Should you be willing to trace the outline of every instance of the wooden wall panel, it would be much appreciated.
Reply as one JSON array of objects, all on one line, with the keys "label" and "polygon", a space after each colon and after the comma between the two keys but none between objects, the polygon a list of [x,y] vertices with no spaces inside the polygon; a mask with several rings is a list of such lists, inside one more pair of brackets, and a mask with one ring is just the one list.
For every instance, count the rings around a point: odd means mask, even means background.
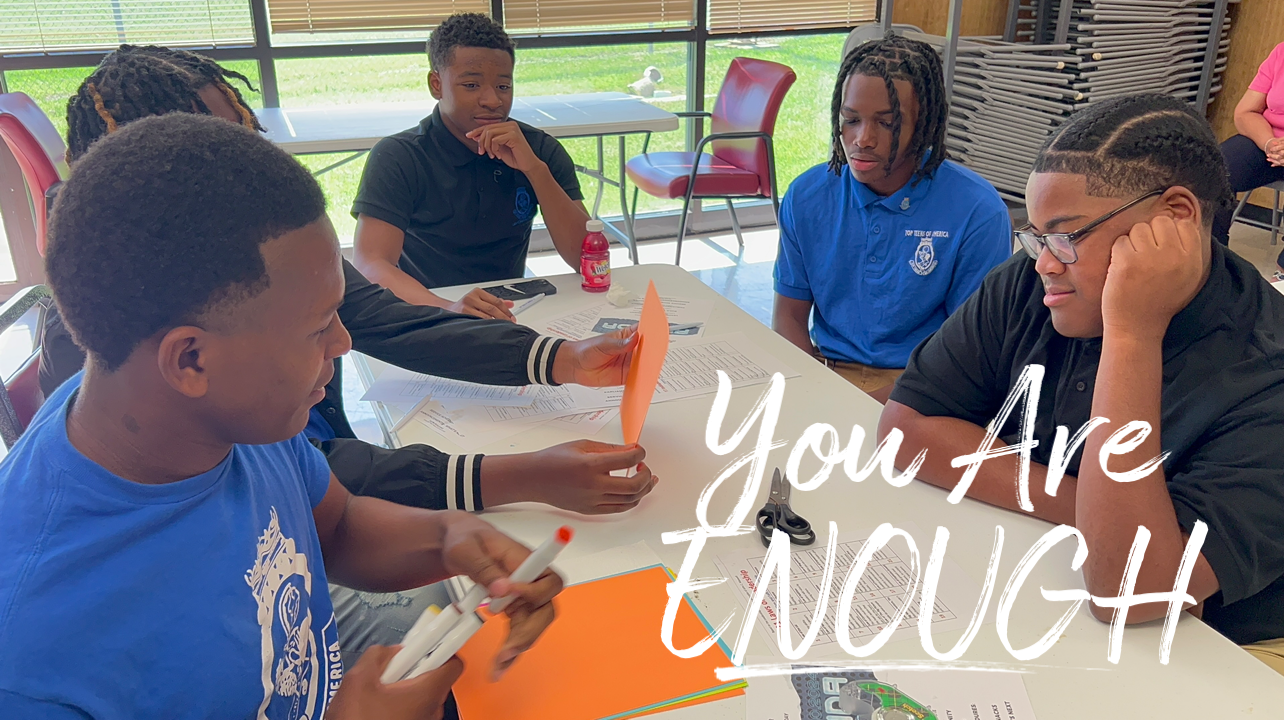
[{"label": "wooden wall panel", "polygon": [[[949,0],[897,0],[894,7],[893,22],[913,24],[932,34],[945,35],[949,17]],[[1007,0],[963,0],[961,30],[963,35],[1002,35],[1008,4]]]}]

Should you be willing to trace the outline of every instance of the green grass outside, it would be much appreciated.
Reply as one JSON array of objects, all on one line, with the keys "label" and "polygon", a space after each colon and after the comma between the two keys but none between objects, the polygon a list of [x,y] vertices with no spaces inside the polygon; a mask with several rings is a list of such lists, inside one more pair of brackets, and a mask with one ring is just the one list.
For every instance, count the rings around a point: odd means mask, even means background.
[{"label": "green grass outside", "polygon": [[[830,99],[844,34],[773,37],[749,48],[711,41],[708,48],[705,108],[710,108],[731,59],[738,56],[764,58],[785,64],[794,69],[799,78],[784,101],[775,132],[776,158],[781,192],[802,171],[826,160],[828,150]],[[519,50],[515,84],[519,95],[531,96],[582,92],[623,91],[651,64],[665,75],[658,87],[674,95],[662,105],[673,110],[686,110],[687,45],[671,44]],[[417,100],[426,97],[427,58],[424,54],[289,60],[275,62],[282,106],[291,107]],[[65,104],[92,68],[5,72],[9,90],[29,93],[65,135]],[[348,212],[364,166],[364,157],[318,177],[332,207],[330,213],[341,239],[349,243],[355,225]],[[564,144],[577,163],[590,166],[596,163],[596,144],[590,139],[566,140]],[[684,147],[685,133],[675,132],[653,136],[651,150],[678,150]],[[640,196],[639,213],[675,208],[681,203]],[[303,156],[300,160],[314,171],[347,156],[342,154]],[[252,60],[226,63],[258,84],[257,66]],[[618,191],[608,187],[603,202],[603,215],[618,213]],[[618,173],[614,138],[606,143],[607,175]],[[629,156],[640,152],[642,139],[630,136],[626,147]],[[582,187],[591,204],[597,184],[582,176]],[[250,93],[249,100],[254,107],[262,107],[261,95]]]}]

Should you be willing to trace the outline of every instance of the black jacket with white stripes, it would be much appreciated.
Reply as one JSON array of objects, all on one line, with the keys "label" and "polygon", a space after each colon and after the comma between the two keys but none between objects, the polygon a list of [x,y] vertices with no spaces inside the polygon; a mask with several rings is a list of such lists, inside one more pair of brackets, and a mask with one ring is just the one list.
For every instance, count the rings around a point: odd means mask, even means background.
[{"label": "black jacket with white stripes", "polygon": [[[498,385],[550,384],[554,357],[563,340],[540,335],[535,331],[508,321],[478,319],[437,308],[406,304],[389,291],[368,281],[357,269],[344,259],[345,297],[338,314],[352,337],[353,349],[405,369],[461,380]],[[343,410],[341,362],[335,359],[335,374],[317,408],[338,437],[318,444],[338,480],[354,494],[376,497],[406,505],[436,509],[482,510],[480,467],[483,454],[449,455],[427,445],[418,444],[391,450],[357,440]],[[41,343],[40,383],[46,397],[84,366],[85,354],[73,342],[54,307],[47,315]]]}]

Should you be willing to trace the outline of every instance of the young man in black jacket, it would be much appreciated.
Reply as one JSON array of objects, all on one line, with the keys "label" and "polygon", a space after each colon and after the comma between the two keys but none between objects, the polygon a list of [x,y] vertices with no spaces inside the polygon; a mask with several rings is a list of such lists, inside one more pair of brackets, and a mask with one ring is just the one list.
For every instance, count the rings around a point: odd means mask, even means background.
[{"label": "young man in black jacket", "polygon": [[[631,509],[649,490],[654,481],[644,463],[635,477],[616,478],[609,471],[636,466],[644,456],[642,449],[579,440],[534,453],[508,456],[452,456],[422,444],[389,451],[357,440],[343,412],[340,364],[336,361],[334,378],[326,387],[326,398],[314,408],[307,435],[321,447],[337,477],[352,492],[419,507],[480,510],[486,505],[535,500],[591,515]],[[409,304],[370,282],[345,260],[345,299],[339,315],[352,335],[354,349],[406,369],[462,380],[502,385],[579,383],[593,385],[621,384],[633,343],[618,334],[573,343],[549,337],[510,322],[476,320],[440,309]],[[178,111],[211,114],[251,128],[262,129],[232,82],[244,78],[199,55],[185,51],[125,45],[105,58],[68,103],[68,157],[73,163],[95,140],[136,119]],[[46,397],[84,365],[84,354],[67,334],[56,311],[49,314],[42,344],[41,385]]]},{"label": "young man in black jacket", "polygon": [[[583,440],[524,454],[452,456],[424,444],[389,450],[356,439],[343,411],[340,361],[336,357],[334,378],[325,386],[325,398],[313,408],[306,435],[321,448],[334,475],[351,493],[417,507],[477,511],[486,506],[531,500],[586,514],[621,513],[636,506],[657,482],[643,461],[646,452],[638,446],[617,446]],[[553,384],[619,385],[623,382],[635,341],[625,332],[575,342],[539,335],[536,331],[505,320],[481,320],[434,307],[411,305],[371,282],[344,259],[345,295],[338,315],[352,337],[353,349],[407,369],[467,381],[504,385]],[[174,112],[206,113],[261,131],[260,125],[231,81],[245,79],[194,53],[157,47],[124,46],[104,59],[68,103],[69,160],[73,162],[96,140],[137,119]],[[353,662],[368,645],[397,643],[425,605],[447,602],[437,585],[411,593],[373,595],[331,586],[345,662]],[[56,309],[48,314],[42,342],[41,385],[46,397],[84,366],[85,356],[66,331]],[[615,477],[610,471],[638,467],[632,477]]]}]

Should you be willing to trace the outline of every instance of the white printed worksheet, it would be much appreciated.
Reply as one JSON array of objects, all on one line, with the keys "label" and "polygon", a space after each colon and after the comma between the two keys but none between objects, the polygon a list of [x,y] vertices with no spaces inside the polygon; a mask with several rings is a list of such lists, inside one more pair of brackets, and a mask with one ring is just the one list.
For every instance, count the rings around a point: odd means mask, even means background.
[{"label": "white printed worksheet", "polygon": [[[902,539],[894,538],[890,543],[875,552],[855,591],[848,630],[852,643],[860,646],[886,628],[906,601],[906,587],[912,576],[908,559],[908,547]],[[827,550],[823,527],[816,527],[818,537],[814,545],[793,548],[790,557],[790,601],[788,623],[795,648],[805,635],[815,614],[821,592]],[[966,627],[979,599],[980,588],[947,556],[942,566],[940,582],[933,605],[932,627],[935,633]],[[832,582],[820,631],[813,646],[818,655],[831,654],[840,647],[837,634],[837,605],[847,573],[853,566],[867,534],[852,535],[840,533]],[[766,548],[759,544],[719,555],[715,559],[716,565],[746,605],[751,601],[766,558]],[[776,636],[781,614],[778,610],[777,585],[774,578],[769,582],[763,604],[757,609],[758,625],[774,652],[778,652]],[[916,592],[905,615],[889,640],[894,641],[917,633],[919,600]],[[920,545],[920,564],[925,566],[931,538],[906,527]]]}]

